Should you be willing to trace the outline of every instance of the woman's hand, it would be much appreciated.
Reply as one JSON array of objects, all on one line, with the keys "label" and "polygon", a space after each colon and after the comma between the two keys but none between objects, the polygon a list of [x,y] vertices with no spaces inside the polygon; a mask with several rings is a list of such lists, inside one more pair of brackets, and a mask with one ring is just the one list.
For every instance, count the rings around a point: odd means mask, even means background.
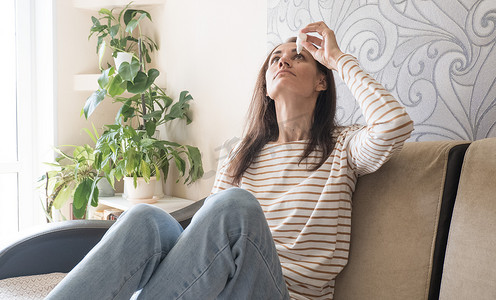
[{"label": "woman's hand", "polygon": [[322,36],[322,39],[311,35],[307,35],[307,41],[301,43],[312,55],[314,59],[318,61],[325,66],[330,69],[336,70],[337,68],[336,61],[343,53],[337,44],[336,38],[334,32],[323,22],[318,22],[309,24],[304,28],[300,30],[303,33],[310,33],[315,32]]}]

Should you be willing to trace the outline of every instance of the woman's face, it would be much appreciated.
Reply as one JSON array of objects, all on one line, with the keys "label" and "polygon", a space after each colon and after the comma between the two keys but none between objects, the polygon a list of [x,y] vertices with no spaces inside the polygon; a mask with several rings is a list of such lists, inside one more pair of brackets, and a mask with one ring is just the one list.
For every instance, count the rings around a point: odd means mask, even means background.
[{"label": "woman's face", "polygon": [[310,53],[305,49],[298,55],[296,51],[296,43],[291,43],[282,44],[275,49],[269,58],[267,71],[265,75],[267,90],[267,94],[270,98],[275,100],[286,95],[293,97],[304,98],[312,98],[316,99],[320,91],[327,89],[325,75],[318,71],[317,63]]}]

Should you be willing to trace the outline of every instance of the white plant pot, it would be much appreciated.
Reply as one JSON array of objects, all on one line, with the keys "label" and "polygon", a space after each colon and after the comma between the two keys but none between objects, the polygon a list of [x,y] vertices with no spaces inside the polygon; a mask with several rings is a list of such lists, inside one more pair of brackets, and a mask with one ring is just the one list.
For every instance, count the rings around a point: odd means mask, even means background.
[{"label": "white plant pot", "polygon": [[158,201],[154,198],[155,190],[155,186],[157,182],[156,177],[151,177],[148,184],[145,182],[144,178],[137,178],[137,185],[135,189],[134,184],[134,177],[124,177],[124,192],[126,196],[127,200],[133,203],[154,203]]},{"label": "white plant pot", "polygon": [[130,65],[132,60],[133,55],[132,53],[124,52],[118,52],[116,58],[114,58],[115,65],[116,67],[116,71],[118,71],[120,66],[123,62],[128,62]]}]

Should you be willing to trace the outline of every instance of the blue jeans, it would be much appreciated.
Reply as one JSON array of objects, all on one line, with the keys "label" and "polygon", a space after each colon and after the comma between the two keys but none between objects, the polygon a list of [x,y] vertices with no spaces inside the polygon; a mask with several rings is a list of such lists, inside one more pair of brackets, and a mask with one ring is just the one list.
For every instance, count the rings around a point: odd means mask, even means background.
[{"label": "blue jeans", "polygon": [[247,191],[237,188],[232,188],[207,197],[203,207],[196,213],[187,229],[183,230],[177,221],[161,209],[145,204],[135,206],[124,213],[99,242],[88,254],[61,282],[49,295],[47,299],[129,299],[135,291],[141,290],[138,299],[290,299],[271,234],[262,210],[257,200]]}]

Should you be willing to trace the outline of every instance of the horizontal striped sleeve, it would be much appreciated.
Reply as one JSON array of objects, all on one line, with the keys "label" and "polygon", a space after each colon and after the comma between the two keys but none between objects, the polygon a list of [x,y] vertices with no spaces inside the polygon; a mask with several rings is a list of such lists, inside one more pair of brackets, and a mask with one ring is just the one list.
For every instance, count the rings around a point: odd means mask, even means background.
[{"label": "horizontal striped sleeve", "polygon": [[338,72],[341,77],[355,97],[363,113],[367,125],[361,128],[349,136],[346,148],[349,153],[349,158],[352,166],[359,175],[370,173],[375,171],[379,168],[391,157],[392,153],[400,149],[413,130],[413,122],[407,114],[405,109],[386,89],[367,73],[363,71],[354,57],[348,54],[344,54],[338,58],[337,65]]}]

